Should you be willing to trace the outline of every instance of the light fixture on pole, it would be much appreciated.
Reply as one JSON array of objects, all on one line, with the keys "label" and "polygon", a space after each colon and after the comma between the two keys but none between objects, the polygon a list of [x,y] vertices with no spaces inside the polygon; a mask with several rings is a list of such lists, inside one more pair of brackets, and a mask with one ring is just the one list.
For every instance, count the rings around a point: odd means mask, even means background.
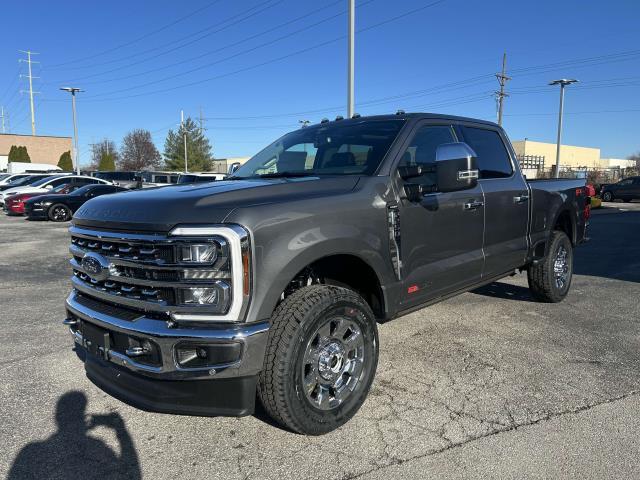
[{"label": "light fixture on pole", "polygon": [[75,94],[84,90],[74,87],[63,87],[59,89],[71,93],[72,99],[72,112],[73,116],[74,136],[74,152],[75,166],[76,172],[79,176],[80,172],[79,158],[78,139],[77,126],[76,111]]},{"label": "light fixture on pole", "polygon": [[558,122],[557,143],[556,160],[555,177],[559,179],[560,157],[561,140],[563,121],[564,95],[565,86],[579,82],[575,79],[559,79],[553,81],[548,84],[551,85],[560,85],[560,96],[559,115]]}]

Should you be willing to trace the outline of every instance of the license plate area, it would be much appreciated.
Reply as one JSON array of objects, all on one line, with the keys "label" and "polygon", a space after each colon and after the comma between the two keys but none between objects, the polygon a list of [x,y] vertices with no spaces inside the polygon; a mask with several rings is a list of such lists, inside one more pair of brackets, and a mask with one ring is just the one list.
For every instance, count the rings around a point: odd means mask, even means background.
[{"label": "license plate area", "polygon": [[106,330],[96,326],[88,322],[82,322],[80,328],[82,336],[84,340],[84,345],[86,349],[90,354],[104,358],[107,351],[111,349],[112,339],[110,333]]}]

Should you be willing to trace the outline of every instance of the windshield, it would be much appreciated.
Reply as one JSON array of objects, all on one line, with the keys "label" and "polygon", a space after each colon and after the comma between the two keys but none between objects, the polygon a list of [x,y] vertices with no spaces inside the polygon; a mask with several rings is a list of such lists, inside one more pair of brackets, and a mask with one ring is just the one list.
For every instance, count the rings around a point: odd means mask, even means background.
[{"label": "windshield", "polygon": [[72,195],[80,196],[84,195],[93,189],[101,185],[86,185],[84,186],[76,189],[72,192],[69,194]]},{"label": "windshield", "polygon": [[405,122],[401,119],[393,120],[373,120],[346,123],[334,122],[300,129],[285,135],[254,156],[235,172],[231,178],[320,175],[373,175]]},{"label": "windshield", "polygon": [[[19,180],[12,182],[11,181],[11,186],[14,187],[21,186],[30,185],[38,180],[43,178],[42,176],[29,176],[21,178]],[[48,178],[49,177],[44,177],[44,178]]]}]

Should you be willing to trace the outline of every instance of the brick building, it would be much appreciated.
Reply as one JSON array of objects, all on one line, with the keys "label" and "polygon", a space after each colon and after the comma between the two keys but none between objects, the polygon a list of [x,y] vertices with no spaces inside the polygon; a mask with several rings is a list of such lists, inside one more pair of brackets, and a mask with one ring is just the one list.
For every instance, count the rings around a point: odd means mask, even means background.
[{"label": "brick building", "polygon": [[25,146],[30,157],[32,163],[44,163],[53,165],[57,165],[60,157],[65,151],[71,151],[72,145],[72,141],[71,137],[44,136],[39,136],[8,134],[0,134],[0,171],[7,169],[7,159],[11,146]]}]

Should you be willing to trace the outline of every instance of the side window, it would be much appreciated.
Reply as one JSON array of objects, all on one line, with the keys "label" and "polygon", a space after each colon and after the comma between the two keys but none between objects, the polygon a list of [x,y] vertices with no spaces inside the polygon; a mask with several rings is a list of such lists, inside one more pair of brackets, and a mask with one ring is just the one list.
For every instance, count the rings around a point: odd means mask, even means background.
[{"label": "side window", "polygon": [[626,179],[619,182],[619,185],[623,186],[627,186],[632,184],[632,179]]},{"label": "side window", "polygon": [[[425,165],[434,164],[436,160],[436,152],[439,145],[447,143],[452,143],[456,141],[452,128],[449,126],[426,126],[419,129],[414,136],[402,157],[399,166],[404,166]],[[428,184],[432,185],[435,184],[435,174],[428,173],[415,180],[418,183]]]},{"label": "side window", "polygon": [[476,152],[480,176],[481,179],[492,178],[500,178],[511,177],[513,170],[509,155],[499,134],[493,130],[463,126],[462,129],[466,143]]},{"label": "side window", "polygon": [[67,183],[70,183],[70,180],[66,178],[61,178],[48,183],[54,188]]}]

